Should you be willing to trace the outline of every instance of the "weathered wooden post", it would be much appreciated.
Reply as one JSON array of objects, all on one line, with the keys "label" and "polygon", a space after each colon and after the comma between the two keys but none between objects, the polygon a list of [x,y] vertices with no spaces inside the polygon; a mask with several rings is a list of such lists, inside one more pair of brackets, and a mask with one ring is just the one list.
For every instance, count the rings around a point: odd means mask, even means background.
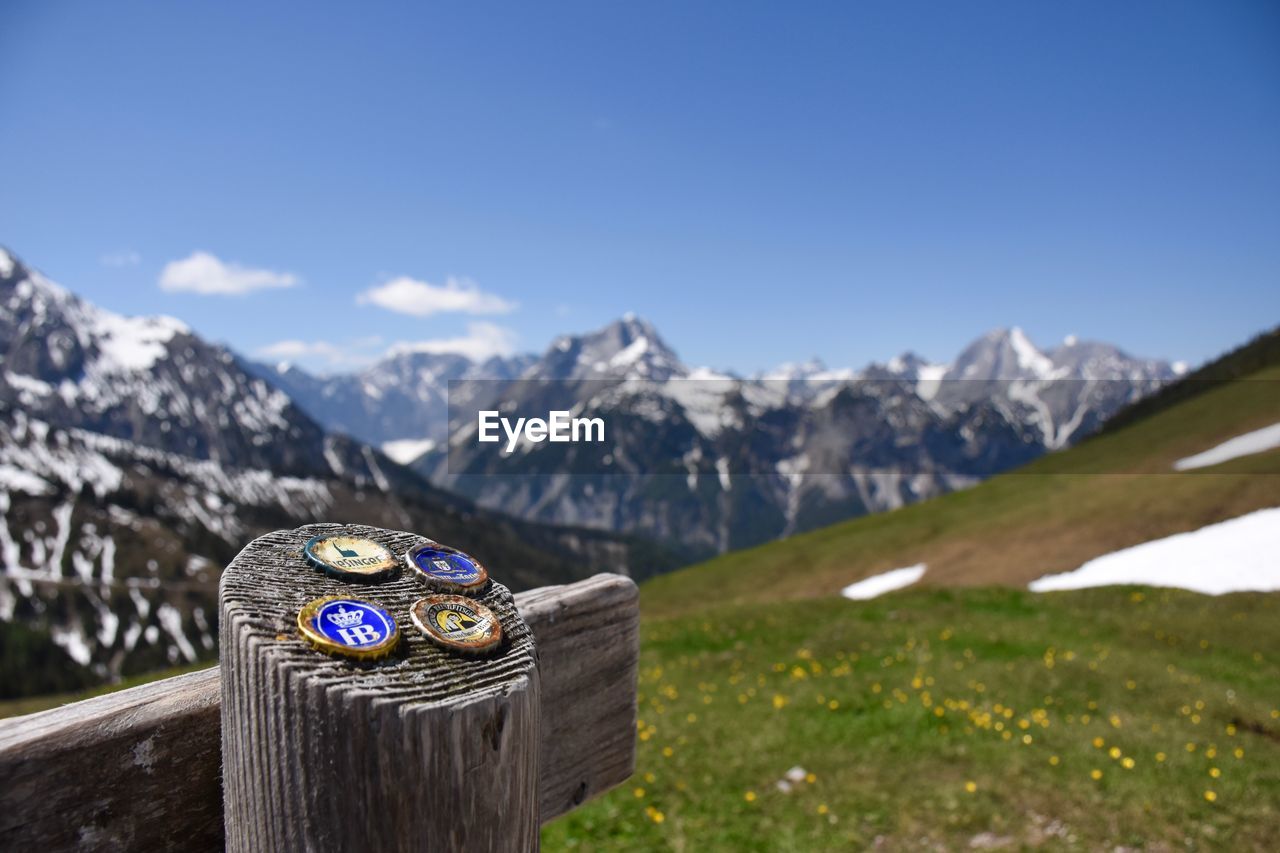
[{"label": "weathered wooden post", "polygon": [[[225,848],[221,751],[221,668],[217,666],[20,717],[0,720],[0,849],[125,851],[150,850],[218,851]],[[601,574],[575,583],[526,591],[515,596],[516,607],[535,637],[541,708],[541,742],[539,764],[539,818],[543,824],[625,781],[634,770],[636,732],[636,684],[638,660],[638,591],[631,579],[615,574]],[[275,749],[271,742],[256,742],[253,749]]]},{"label": "weathered wooden post", "polygon": [[[237,851],[306,850],[532,850],[539,842],[540,677],[532,635],[507,589],[494,580],[477,598],[501,620],[503,644],[487,657],[464,656],[433,644],[410,623],[410,606],[432,591],[409,569],[380,584],[353,584],[329,577],[307,564],[302,549],[313,536],[339,533],[370,539],[398,556],[429,540],[413,534],[357,526],[314,525],[264,536],[251,543],[223,573],[220,592],[222,743],[227,849]],[[395,652],[383,660],[359,661],[331,657],[312,649],[299,635],[296,618],[304,604],[325,596],[357,597],[387,610],[399,624],[401,638]]]}]

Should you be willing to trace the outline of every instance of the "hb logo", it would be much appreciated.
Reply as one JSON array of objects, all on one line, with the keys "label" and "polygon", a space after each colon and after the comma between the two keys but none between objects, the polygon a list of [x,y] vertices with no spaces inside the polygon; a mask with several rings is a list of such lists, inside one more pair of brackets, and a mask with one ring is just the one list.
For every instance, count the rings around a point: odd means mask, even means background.
[{"label": "hb logo", "polygon": [[368,625],[359,625],[349,628],[339,628],[338,633],[347,645],[363,645],[371,643],[379,639],[379,632],[375,627]]},{"label": "hb logo", "polygon": [[337,627],[337,633],[347,645],[365,645],[377,641],[382,636],[375,626],[364,624],[364,613],[362,609],[347,610],[344,604],[339,604],[337,612],[328,614],[326,618]]}]

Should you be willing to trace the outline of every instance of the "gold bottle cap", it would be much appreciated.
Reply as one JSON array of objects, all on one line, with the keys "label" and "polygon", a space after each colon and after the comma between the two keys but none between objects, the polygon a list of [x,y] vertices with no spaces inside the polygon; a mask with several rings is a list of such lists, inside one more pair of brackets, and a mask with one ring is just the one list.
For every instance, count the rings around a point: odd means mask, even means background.
[{"label": "gold bottle cap", "polygon": [[302,607],[297,616],[298,629],[303,639],[316,650],[359,660],[373,660],[386,657],[395,649],[400,637],[399,629],[393,616],[383,608],[363,600],[344,596],[329,596],[314,600]]}]

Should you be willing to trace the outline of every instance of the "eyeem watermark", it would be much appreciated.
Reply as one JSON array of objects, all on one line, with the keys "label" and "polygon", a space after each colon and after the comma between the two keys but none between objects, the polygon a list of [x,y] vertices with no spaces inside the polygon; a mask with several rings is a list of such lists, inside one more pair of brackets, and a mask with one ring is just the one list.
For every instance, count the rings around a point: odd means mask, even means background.
[{"label": "eyeem watermark", "polygon": [[480,410],[478,414],[478,441],[484,443],[500,443],[499,427],[506,437],[505,453],[512,453],[522,437],[532,443],[549,442],[603,442],[605,438],[605,426],[603,418],[572,417],[570,411],[558,410],[549,412],[547,418],[517,418],[514,423],[495,410]]}]

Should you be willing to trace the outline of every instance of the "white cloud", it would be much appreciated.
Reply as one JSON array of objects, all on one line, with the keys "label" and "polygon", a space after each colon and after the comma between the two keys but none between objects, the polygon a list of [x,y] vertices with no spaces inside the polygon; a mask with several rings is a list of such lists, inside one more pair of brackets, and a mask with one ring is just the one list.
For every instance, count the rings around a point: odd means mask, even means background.
[{"label": "white cloud", "polygon": [[394,312],[420,317],[447,312],[474,314],[502,314],[514,310],[516,304],[498,296],[480,291],[474,282],[463,279],[448,278],[442,286],[404,276],[401,276],[357,295],[357,304],[373,304]]},{"label": "white cloud", "polygon": [[257,357],[290,362],[302,361],[314,364],[323,364],[329,367],[355,367],[372,363],[375,359],[371,349],[380,346],[384,340],[378,335],[337,344],[327,341],[305,341],[297,339],[282,340],[259,348],[254,352]]},{"label": "white cloud", "polygon": [[137,266],[141,261],[141,257],[140,253],[134,250],[121,250],[102,255],[99,260],[103,266],[112,267],[124,267]]},{"label": "white cloud", "polygon": [[196,251],[186,258],[167,263],[160,274],[159,285],[163,290],[173,292],[190,292],[206,295],[242,295],[260,289],[293,287],[299,283],[298,277],[291,273],[265,269],[245,267],[234,263],[226,263],[208,252]]},{"label": "white cloud", "polygon": [[340,348],[326,342],[312,342],[293,339],[280,341],[257,349],[256,354],[270,358],[293,359],[311,356],[331,357],[342,352]]},{"label": "white cloud", "polygon": [[447,353],[463,355],[475,361],[483,361],[491,357],[511,355],[515,350],[518,338],[513,330],[483,321],[468,323],[466,336],[411,342],[403,342],[395,345],[388,352],[388,356],[409,352],[416,352],[442,354]]}]

